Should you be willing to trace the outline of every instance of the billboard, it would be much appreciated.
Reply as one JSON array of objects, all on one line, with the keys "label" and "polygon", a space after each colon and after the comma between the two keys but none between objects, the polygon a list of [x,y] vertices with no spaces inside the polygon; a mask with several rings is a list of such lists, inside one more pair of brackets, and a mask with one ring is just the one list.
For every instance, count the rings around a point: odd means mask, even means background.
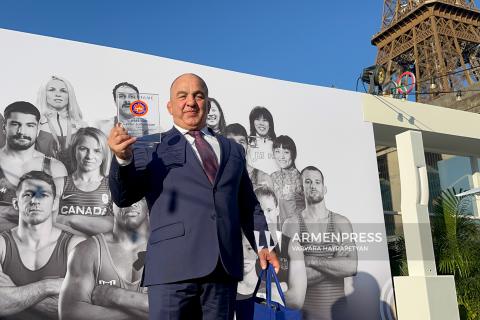
[{"label": "billboard", "polygon": [[[273,247],[278,250],[282,266],[281,281],[287,296],[287,305],[303,308],[305,319],[337,319],[341,317],[360,319],[393,319],[393,295],[372,125],[363,121],[361,94],[340,90],[271,79],[117,49],[4,30],[0,30],[0,38],[8,49],[1,52],[0,109],[5,118],[0,161],[0,240],[1,276],[7,280],[0,287],[0,300],[10,301],[2,316],[36,318],[55,317],[60,300],[60,311],[68,314],[70,308],[83,311],[84,316],[111,312],[134,317],[146,314],[145,288],[139,286],[142,270],[142,243],[126,252],[118,244],[112,225],[132,223],[137,229],[139,240],[148,241],[148,209],[143,200],[129,208],[118,208],[112,203],[107,181],[110,158],[105,136],[116,121],[119,107],[139,100],[141,95],[154,95],[158,100],[161,131],[169,130],[173,123],[166,109],[171,82],[182,73],[196,73],[206,81],[211,99],[207,124],[214,132],[234,139],[245,146],[249,174],[263,209],[271,213],[268,218]],[[32,226],[50,218],[37,219],[20,196],[27,188],[48,189],[53,200],[45,204],[54,223],[39,231]],[[249,297],[258,272],[255,257],[244,243],[244,280],[238,285],[238,299]],[[35,298],[26,303],[18,297],[6,299],[10,294],[5,287],[15,286],[27,290],[28,285],[37,288]],[[107,299],[116,295],[116,287],[135,292],[135,300],[126,300],[120,306]],[[34,246],[25,231],[31,229],[41,235]],[[31,109],[31,103],[39,110],[39,117]],[[69,269],[67,274],[67,255],[73,251],[69,259]],[[43,175],[52,177],[54,187]],[[23,176],[34,171],[33,179]],[[84,298],[89,303],[75,304]]]}]

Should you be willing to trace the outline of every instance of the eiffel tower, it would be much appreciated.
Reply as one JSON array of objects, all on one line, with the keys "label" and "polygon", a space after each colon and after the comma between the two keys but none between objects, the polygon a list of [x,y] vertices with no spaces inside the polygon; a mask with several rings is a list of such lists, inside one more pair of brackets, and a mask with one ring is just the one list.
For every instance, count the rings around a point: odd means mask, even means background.
[{"label": "eiffel tower", "polygon": [[480,12],[473,0],[384,0],[381,31],[374,35],[371,42],[378,48],[376,64],[384,66],[387,71],[387,79],[396,78],[405,71],[409,71],[415,74],[416,82],[414,94],[416,101],[431,104],[468,111],[480,113]]}]

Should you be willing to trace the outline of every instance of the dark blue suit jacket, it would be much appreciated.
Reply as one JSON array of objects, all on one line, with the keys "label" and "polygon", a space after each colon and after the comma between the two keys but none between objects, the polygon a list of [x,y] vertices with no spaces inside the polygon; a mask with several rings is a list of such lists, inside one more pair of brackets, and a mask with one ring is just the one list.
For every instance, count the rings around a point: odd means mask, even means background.
[{"label": "dark blue suit jacket", "polygon": [[243,147],[233,141],[216,134],[221,150],[221,160],[214,185],[210,183],[196,154],[183,135],[177,129],[173,128],[162,135],[162,142],[153,148],[134,148],[133,162],[126,166],[120,166],[114,156],[110,171],[109,180],[113,201],[120,207],[130,206],[145,196],[150,210],[150,236],[147,248],[143,282],[144,286],[175,282],[203,277],[211,273],[216,267],[219,257],[228,274],[238,280],[242,280],[243,272],[242,230],[255,249],[254,229],[262,232],[268,229],[265,218],[253,191],[252,185],[247,172]]}]

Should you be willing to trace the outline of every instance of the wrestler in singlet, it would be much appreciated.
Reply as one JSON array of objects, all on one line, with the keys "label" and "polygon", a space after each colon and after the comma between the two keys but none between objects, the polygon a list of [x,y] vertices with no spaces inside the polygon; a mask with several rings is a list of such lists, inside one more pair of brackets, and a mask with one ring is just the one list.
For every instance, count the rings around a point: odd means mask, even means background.
[{"label": "wrestler in singlet", "polygon": [[22,286],[48,278],[64,278],[67,270],[67,266],[68,248],[69,242],[73,235],[67,231],[62,231],[58,239],[55,247],[47,263],[43,266],[36,270],[28,269],[23,263],[16,243],[13,237],[11,229],[0,234],[4,238],[6,248],[4,261],[2,261],[2,268],[4,273],[9,276],[16,286]]},{"label": "wrestler in singlet", "polygon": [[[330,320],[336,318],[332,318],[332,309],[335,305],[335,310],[339,310],[346,309],[346,301],[344,283],[344,278],[325,275],[324,280],[313,285],[307,284],[307,289],[304,303],[302,311],[303,311],[305,320]],[[310,242],[302,241],[302,234],[308,234],[310,239],[311,232],[308,229],[301,213],[298,215],[300,232],[300,244],[303,248],[304,256],[313,256],[318,257],[331,258],[335,256],[335,251],[333,248],[338,246],[340,243],[332,242]],[[325,233],[339,233],[340,231],[336,229],[332,211],[329,212],[327,225]],[[314,245],[316,250],[311,250]]]},{"label": "wrestler in singlet", "polygon": [[[63,117],[57,112],[48,112],[41,117],[40,124],[40,130],[35,145],[35,149],[46,155],[56,159],[63,163],[69,173],[73,171],[71,153],[71,142],[73,137],[78,129],[86,126],[86,123],[80,120],[74,120],[69,116]],[[67,123],[62,126],[63,121]],[[56,130],[55,123],[59,130]]]},{"label": "wrestler in singlet", "polygon": [[97,246],[98,258],[97,256],[98,264],[95,277],[95,281],[96,285],[112,285],[124,289],[137,292],[145,292],[145,288],[140,286],[141,278],[141,267],[138,271],[139,275],[139,279],[133,282],[121,277],[114,263],[106,240],[104,234],[99,234],[92,237],[94,239]]},{"label": "wrestler in singlet", "polygon": [[[3,231],[8,230],[18,225],[18,213],[13,207],[12,201],[16,196],[16,188],[17,186],[11,183],[6,176],[1,166],[0,167],[0,232]],[[41,171],[42,171],[52,176],[51,163],[51,158],[44,156],[43,158]]]},{"label": "wrestler in singlet", "polygon": [[96,190],[86,192],[81,190],[76,187],[71,176],[68,176],[66,180],[64,191],[60,199],[59,214],[64,215],[110,216],[113,215],[112,202],[107,178],[103,177],[99,186]]},{"label": "wrestler in singlet", "polygon": [[[16,185],[13,185],[6,177],[3,170],[0,165],[0,206],[12,206],[12,199],[16,197]],[[51,166],[51,157],[44,156],[43,158],[41,171],[45,172],[51,176],[52,175]]]}]

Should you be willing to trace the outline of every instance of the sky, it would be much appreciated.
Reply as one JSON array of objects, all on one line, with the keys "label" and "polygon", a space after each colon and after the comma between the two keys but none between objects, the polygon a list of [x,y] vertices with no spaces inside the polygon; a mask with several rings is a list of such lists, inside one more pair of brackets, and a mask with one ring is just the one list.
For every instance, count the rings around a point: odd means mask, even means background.
[{"label": "sky", "polygon": [[370,42],[373,35],[380,31],[383,0],[295,0],[242,0],[238,1],[220,0],[147,1],[101,0],[69,1],[1,0],[0,28],[13,30],[118,48],[256,75],[291,81],[351,90],[355,90],[357,80],[363,68],[374,64],[377,50]]}]

